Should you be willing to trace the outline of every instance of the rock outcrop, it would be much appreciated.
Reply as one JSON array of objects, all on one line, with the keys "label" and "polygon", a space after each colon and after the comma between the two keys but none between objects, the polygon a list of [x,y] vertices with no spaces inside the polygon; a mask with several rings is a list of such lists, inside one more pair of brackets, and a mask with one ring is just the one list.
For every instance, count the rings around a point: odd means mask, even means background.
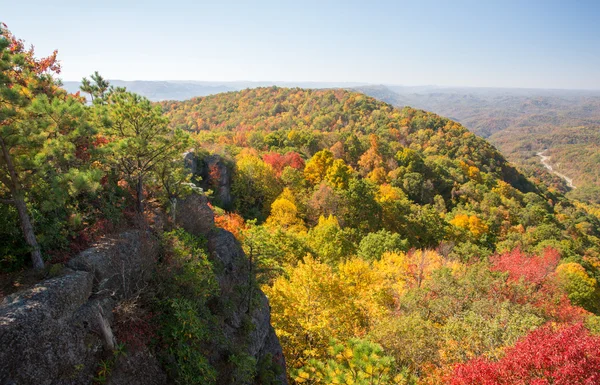
[{"label": "rock outcrop", "polygon": [[[148,283],[159,254],[158,242],[149,232],[133,230],[106,239],[70,260],[61,273],[30,288],[6,297],[0,304],[0,385],[90,384],[98,373],[102,360],[110,360],[115,342],[111,329],[113,322],[113,311],[119,302],[129,298]],[[210,310],[219,321],[218,330],[222,330],[224,343],[209,347],[209,360],[219,374],[218,384],[231,384],[230,361],[231,347],[241,348],[258,362],[280,368],[277,382],[286,384],[285,363],[280,344],[270,323],[270,311],[268,300],[255,283],[251,264],[233,234],[214,227],[214,215],[204,196],[194,194],[177,204],[177,223],[190,233],[207,237],[210,256],[220,288],[220,295],[209,304]],[[119,358],[105,380],[107,384],[160,385],[168,383],[167,377],[156,358],[147,349],[129,353]]]},{"label": "rock outcrop", "polygon": [[232,181],[232,166],[221,156],[217,154],[207,155],[203,155],[192,152],[188,152],[184,154],[184,163],[186,168],[195,176],[200,177],[199,186],[205,190],[213,190],[213,198],[217,201],[219,206],[227,209],[231,207],[232,203],[231,187]]},{"label": "rock outcrop", "polygon": [[228,167],[224,159],[218,155],[211,155],[203,158],[203,166],[202,175],[206,180],[207,184],[207,188],[212,188],[214,191],[214,195],[218,200],[222,207],[228,208],[232,205],[231,187],[232,177],[230,167]]},{"label": "rock outcrop", "polygon": [[[209,256],[214,266],[221,294],[211,308],[223,320],[222,331],[227,342],[236,346],[245,346],[247,353],[258,361],[269,360],[280,368],[279,383],[286,384],[285,361],[279,341],[270,323],[270,306],[264,293],[256,286],[251,264],[238,242],[230,232],[214,227],[214,216],[187,215],[178,224],[190,233],[207,237]],[[213,347],[210,362],[219,369],[219,383],[225,384],[230,383],[227,378],[228,372],[222,367],[228,360],[229,349],[225,345]],[[203,212],[208,209],[206,196],[192,195],[178,204],[178,208],[189,214]],[[243,323],[248,318],[253,325],[249,328]],[[206,223],[207,219],[213,222]]]},{"label": "rock outcrop", "polygon": [[[157,242],[149,233],[133,230],[106,239],[94,247],[83,252],[71,260],[59,276],[45,280],[31,288],[6,297],[0,305],[0,384],[38,385],[53,384],[90,384],[97,372],[99,363],[105,356],[106,346],[114,343],[110,327],[112,320],[112,311],[118,301],[125,298],[148,280],[158,254]],[[153,374],[138,378],[137,384],[161,384],[166,382],[166,377],[155,361]]]}]

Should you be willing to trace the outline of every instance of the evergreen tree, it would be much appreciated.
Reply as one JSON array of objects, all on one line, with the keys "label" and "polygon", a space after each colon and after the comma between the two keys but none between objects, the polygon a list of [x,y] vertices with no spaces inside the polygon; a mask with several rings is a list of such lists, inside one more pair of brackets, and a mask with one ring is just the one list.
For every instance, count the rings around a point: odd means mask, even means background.
[{"label": "evergreen tree", "polygon": [[[148,99],[121,89],[112,89],[106,96],[107,104],[103,110],[102,119],[103,133],[109,139],[111,150],[111,162],[118,169],[129,184],[135,189],[136,209],[140,213],[144,211],[144,187],[149,179],[156,180],[166,179],[159,174],[175,159],[179,158],[190,145],[189,136],[182,131],[169,129],[168,118],[163,116],[160,107],[154,106]],[[103,86],[97,84],[91,87],[95,90]],[[174,183],[171,177],[169,183]]]},{"label": "evergreen tree", "polygon": [[29,181],[37,176],[36,167],[44,163],[42,152],[60,133],[54,136],[48,135],[43,125],[35,124],[36,114],[31,113],[31,106],[37,100],[44,97],[52,98],[58,90],[56,82],[52,78],[52,73],[58,73],[60,68],[56,60],[56,50],[50,57],[35,60],[33,49],[25,50],[23,42],[15,38],[3,23],[0,27],[0,146],[1,153],[0,162],[0,195],[3,203],[14,205],[17,210],[21,229],[31,252],[32,265],[36,269],[42,269],[44,265],[39,244],[35,234],[31,217],[27,206]]},{"label": "evergreen tree", "polygon": [[82,79],[80,89],[84,92],[90,94],[93,103],[100,103],[104,102],[107,93],[111,88],[109,82],[102,77],[96,70],[90,77],[91,81],[85,77]]}]

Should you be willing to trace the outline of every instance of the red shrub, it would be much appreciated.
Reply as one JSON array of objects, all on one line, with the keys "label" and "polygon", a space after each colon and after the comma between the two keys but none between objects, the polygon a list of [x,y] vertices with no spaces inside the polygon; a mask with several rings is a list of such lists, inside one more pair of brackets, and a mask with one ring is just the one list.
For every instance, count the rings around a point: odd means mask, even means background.
[{"label": "red shrub", "polygon": [[541,284],[544,279],[555,270],[560,258],[559,252],[554,249],[547,248],[542,256],[528,255],[517,248],[509,252],[492,257],[492,270],[508,272],[510,280],[515,281],[522,279],[533,284]]},{"label": "red shrub", "polygon": [[154,319],[155,315],[141,308],[135,303],[131,301],[124,301],[117,306],[114,311],[115,317],[115,336],[120,343],[125,343],[128,348],[134,351],[139,350],[149,345],[152,339],[156,337],[156,330],[157,326]]},{"label": "red shrub", "polygon": [[233,213],[225,213],[221,215],[215,215],[215,225],[226,230],[230,232],[239,240],[241,240],[241,232],[245,227],[245,222],[243,218],[239,214]]},{"label": "red shrub", "polygon": [[547,248],[542,256],[528,255],[517,249],[510,252],[492,257],[492,270],[508,272],[508,281],[506,285],[496,288],[499,293],[512,302],[523,304],[531,304],[542,310],[547,318],[554,321],[571,323],[580,321],[587,312],[581,308],[572,304],[563,288],[558,284],[554,271],[560,258],[559,254],[555,249]]},{"label": "red shrub", "polygon": [[272,166],[277,175],[279,176],[285,167],[289,166],[296,169],[304,169],[304,161],[298,153],[294,152],[289,152],[284,155],[275,152],[271,152],[263,155],[263,161],[268,164]]},{"label": "red shrub", "polygon": [[554,385],[595,385],[600,384],[600,336],[592,336],[582,324],[577,324],[556,329],[548,325],[540,328],[530,333],[513,347],[507,349],[506,354],[501,360],[494,362],[481,358],[475,359],[467,363],[456,365],[453,373],[447,380],[450,385]]}]

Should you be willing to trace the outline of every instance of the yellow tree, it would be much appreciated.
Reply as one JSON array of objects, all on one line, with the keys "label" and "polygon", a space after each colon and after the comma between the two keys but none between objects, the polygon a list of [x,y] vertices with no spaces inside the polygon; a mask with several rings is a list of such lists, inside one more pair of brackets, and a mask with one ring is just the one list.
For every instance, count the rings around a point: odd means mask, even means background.
[{"label": "yellow tree", "polygon": [[[343,262],[338,266],[339,288],[343,294],[344,302],[342,310],[345,316],[343,319],[344,324],[336,326],[336,329],[345,329],[354,336],[362,336],[370,330],[385,316],[389,313],[385,301],[381,301],[382,297],[381,294],[388,288],[381,286],[387,283],[380,279],[378,272],[372,267],[370,263],[358,257],[356,257]],[[333,320],[335,325],[339,320]]]},{"label": "yellow tree", "polygon": [[433,250],[413,250],[406,253],[400,253],[392,252],[384,253],[380,261],[374,263],[374,268],[384,274],[383,278],[388,281],[387,286],[394,287],[399,290],[410,287],[421,287],[424,281],[431,277],[432,272],[447,264],[443,257]]},{"label": "yellow tree", "polygon": [[305,364],[311,359],[322,359],[326,357],[328,343],[331,338],[343,340],[358,336],[364,336],[385,310],[381,306],[377,296],[378,288],[377,276],[372,272],[368,263],[358,258],[353,259],[338,265],[338,271],[327,264],[317,261],[308,255],[303,261],[289,271],[289,277],[280,277],[275,280],[272,286],[263,288],[270,301],[271,306],[272,322],[284,348],[284,354],[290,366],[297,368]]},{"label": "yellow tree", "polygon": [[306,163],[304,171],[305,178],[314,185],[318,184],[326,178],[327,172],[329,168],[334,162],[334,158],[332,152],[328,150],[323,150],[318,152]]},{"label": "yellow tree", "polygon": [[275,227],[279,227],[285,230],[290,230],[296,232],[306,231],[306,228],[304,222],[298,215],[298,208],[297,208],[294,196],[289,188],[285,188],[281,195],[271,204],[271,213],[266,222],[268,226]]},{"label": "yellow tree", "polygon": [[325,180],[332,186],[336,188],[343,189],[347,189],[349,182],[352,177],[353,171],[351,167],[347,165],[342,159],[335,159],[326,172]]},{"label": "yellow tree", "polygon": [[476,240],[480,238],[483,235],[488,232],[488,228],[487,224],[478,217],[474,215],[459,214],[453,218],[450,222],[451,224],[460,229],[466,231],[470,234],[470,237]]},{"label": "yellow tree", "polygon": [[333,269],[328,265],[317,261],[308,255],[303,261],[289,271],[289,279],[282,276],[276,279],[271,287],[265,286],[263,290],[269,299],[271,307],[271,321],[282,344],[285,356],[289,366],[298,368],[306,364],[312,358],[322,359],[326,354],[328,343],[331,337],[330,322],[333,316],[332,305],[336,303],[335,279]]}]

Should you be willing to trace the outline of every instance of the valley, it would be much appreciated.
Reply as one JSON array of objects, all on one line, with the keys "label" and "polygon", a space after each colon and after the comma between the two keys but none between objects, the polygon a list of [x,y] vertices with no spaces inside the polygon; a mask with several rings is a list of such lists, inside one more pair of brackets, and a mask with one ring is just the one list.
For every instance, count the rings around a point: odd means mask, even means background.
[{"label": "valley", "polygon": [[558,176],[563,179],[567,182],[568,187],[575,189],[576,187],[577,186],[573,185],[573,180],[567,176],[554,170],[553,166],[551,165],[549,161],[550,157],[543,154],[548,150],[545,150],[541,152],[537,152],[536,155],[540,157],[540,160],[543,165],[552,173]]},{"label": "valley", "polygon": [[[364,86],[357,90],[397,106],[407,105],[432,111],[456,119],[477,134],[487,139],[501,151],[509,160],[517,165],[530,176],[542,180],[547,184],[578,199],[594,203],[600,202],[600,177],[598,173],[600,156],[600,91],[523,89],[433,87]],[[551,171],[545,164],[541,167],[538,153],[549,149],[555,165]],[[575,185],[579,188],[569,192],[570,185]],[[555,172],[570,177],[565,179]]]}]

